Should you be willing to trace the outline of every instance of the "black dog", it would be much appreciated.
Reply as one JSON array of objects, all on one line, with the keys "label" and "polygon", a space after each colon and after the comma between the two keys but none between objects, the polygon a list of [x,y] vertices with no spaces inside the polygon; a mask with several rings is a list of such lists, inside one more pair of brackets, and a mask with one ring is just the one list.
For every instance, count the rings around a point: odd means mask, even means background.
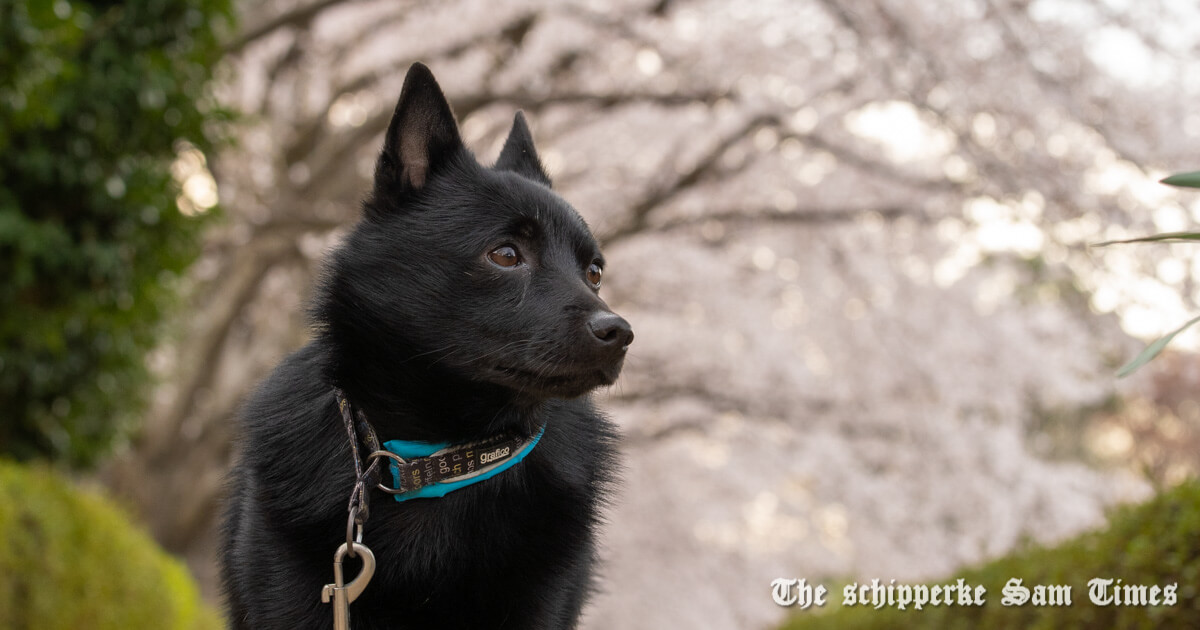
[{"label": "black dog", "polygon": [[[314,308],[315,335],[308,345],[285,360],[248,401],[242,412],[242,455],[232,474],[232,493],[224,524],[223,573],[232,628],[258,630],[332,628],[332,605],[321,602],[323,584],[333,583],[334,552],[347,541],[348,503],[356,483],[355,461],[339,400],[358,421],[357,448],[364,467],[369,464],[371,427],[381,441],[478,446],[404,468],[387,457],[379,459],[384,486],[432,489],[434,495],[401,501],[372,488],[362,540],[377,560],[373,578],[349,608],[353,629],[545,629],[574,627],[592,584],[598,511],[615,468],[614,429],[585,394],[616,379],[634,333],[597,295],[604,263],[596,242],[578,213],[552,190],[519,112],[496,165],[483,168],[463,145],[451,110],[428,68],[416,63],[409,71],[388,130],[363,218],[329,262]],[[466,480],[471,484],[444,494],[458,478],[438,479],[460,455],[483,471],[508,458],[508,470]],[[344,579],[350,583],[361,566],[348,555]]]}]

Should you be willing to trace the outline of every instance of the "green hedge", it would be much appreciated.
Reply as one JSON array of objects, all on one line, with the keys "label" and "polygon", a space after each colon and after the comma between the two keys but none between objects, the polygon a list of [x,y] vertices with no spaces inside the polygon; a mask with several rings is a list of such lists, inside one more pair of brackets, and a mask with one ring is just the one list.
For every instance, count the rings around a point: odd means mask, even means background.
[{"label": "green hedge", "polygon": [[[1190,482],[1164,493],[1144,505],[1117,510],[1104,530],[1088,533],[1051,548],[1031,547],[983,565],[956,573],[951,579],[928,582],[930,586],[964,578],[968,584],[982,585],[988,590],[984,606],[926,606],[922,610],[886,608],[841,607],[842,588],[830,588],[827,610],[815,612],[815,608],[800,612],[782,627],[787,630],[923,628],[943,630],[1034,628],[1046,629],[1181,628],[1200,628],[1200,483]],[[1122,580],[1122,585],[1178,585],[1175,606],[1099,606],[1088,598],[1088,581],[1096,577]],[[1025,586],[1060,584],[1073,586],[1071,606],[1002,606],[1003,588],[1011,578],[1020,578]]]},{"label": "green hedge", "polygon": [[197,588],[182,564],[165,553],[118,510],[99,497],[76,491],[69,481],[43,468],[29,468],[0,460],[0,628],[50,630],[127,630],[136,629],[205,630],[222,628],[219,616],[201,602]]},{"label": "green hedge", "polygon": [[211,96],[210,77],[221,52],[220,38],[231,21],[230,0],[139,0],[132,2],[89,0],[0,1],[0,314],[0,455],[21,460],[43,458],[85,467],[107,453],[112,441],[135,424],[147,387],[146,355],[159,339],[160,324],[176,301],[176,280],[200,252],[202,220],[183,211],[172,166],[187,144],[209,152],[221,141],[222,121],[228,118]]}]

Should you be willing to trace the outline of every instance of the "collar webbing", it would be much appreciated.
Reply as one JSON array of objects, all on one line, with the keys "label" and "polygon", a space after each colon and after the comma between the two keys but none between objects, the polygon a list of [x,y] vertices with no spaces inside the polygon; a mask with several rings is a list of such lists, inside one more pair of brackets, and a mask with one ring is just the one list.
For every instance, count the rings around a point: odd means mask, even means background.
[{"label": "collar webbing", "polygon": [[546,429],[544,424],[535,435],[529,436],[507,433],[464,444],[434,443],[414,441],[390,440],[382,444],[387,451],[395,488],[383,488],[398,501],[420,498],[442,497],[451,492],[498,475],[519,462],[531,452]]}]

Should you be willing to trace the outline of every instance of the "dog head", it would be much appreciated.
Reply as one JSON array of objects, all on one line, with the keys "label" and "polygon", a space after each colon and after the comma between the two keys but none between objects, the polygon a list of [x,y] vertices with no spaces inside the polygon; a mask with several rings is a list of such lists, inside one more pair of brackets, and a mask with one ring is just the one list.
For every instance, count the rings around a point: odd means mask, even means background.
[{"label": "dog head", "polygon": [[599,295],[605,264],[597,242],[578,213],[554,191],[541,164],[523,115],[518,112],[497,163],[490,168],[480,165],[463,144],[452,111],[428,68],[416,63],[409,70],[378,158],[372,193],[364,205],[364,218],[334,257],[317,317],[341,350],[342,360],[370,361],[379,370],[419,367],[425,374],[444,374],[501,387],[532,397],[574,397],[616,381],[633,334],[629,323],[611,311]]}]

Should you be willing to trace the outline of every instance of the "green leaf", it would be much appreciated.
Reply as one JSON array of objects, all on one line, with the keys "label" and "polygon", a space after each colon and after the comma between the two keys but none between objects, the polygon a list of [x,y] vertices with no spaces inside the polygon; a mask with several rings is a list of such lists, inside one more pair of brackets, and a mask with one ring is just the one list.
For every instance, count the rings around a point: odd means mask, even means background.
[{"label": "green leaf", "polygon": [[1190,171],[1192,172],[1175,173],[1159,181],[1162,183],[1168,185],[1181,187],[1200,188],[1200,171]]},{"label": "green leaf", "polygon": [[1116,244],[1122,244],[1142,242],[1169,242],[1192,241],[1200,241],[1200,232],[1171,232],[1129,239],[1105,241],[1093,244],[1094,247],[1101,247]]},{"label": "green leaf", "polygon": [[[160,0],[122,3],[67,0],[16,3],[0,0],[0,225],[0,447],[0,460],[46,458],[70,467],[93,466],[142,419],[152,384],[145,357],[186,305],[173,280],[201,253],[206,220],[183,215],[177,208],[178,190],[171,172],[182,139],[209,155],[229,132],[213,132],[227,125],[214,116],[213,71],[222,57],[223,44],[213,25],[232,18],[232,0]],[[6,603],[6,589],[0,576],[0,603]],[[12,626],[6,620],[0,605],[0,628]],[[0,522],[6,503],[0,490]]]},{"label": "green leaf", "polygon": [[1200,320],[1200,316],[1197,316],[1169,334],[1148,345],[1140,354],[1131,361],[1122,367],[1117,373],[1117,378],[1122,378],[1131,374],[1158,355],[1169,343],[1176,336]]}]

